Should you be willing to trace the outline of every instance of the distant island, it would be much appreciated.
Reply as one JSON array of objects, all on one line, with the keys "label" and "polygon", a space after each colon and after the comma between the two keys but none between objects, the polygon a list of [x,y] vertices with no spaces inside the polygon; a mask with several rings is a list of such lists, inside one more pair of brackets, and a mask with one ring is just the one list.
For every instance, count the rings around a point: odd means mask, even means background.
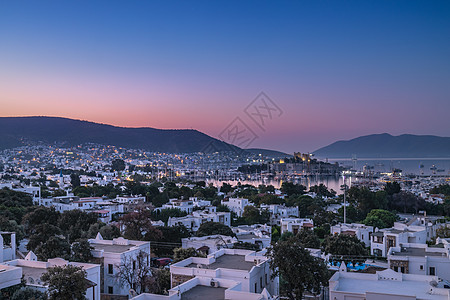
[{"label": "distant island", "polygon": [[323,158],[351,158],[354,154],[359,158],[446,158],[450,157],[450,137],[443,137],[428,135],[416,135],[406,134],[395,136],[386,133],[363,136],[346,141],[338,141],[327,146],[319,149],[313,152],[316,157]]}]

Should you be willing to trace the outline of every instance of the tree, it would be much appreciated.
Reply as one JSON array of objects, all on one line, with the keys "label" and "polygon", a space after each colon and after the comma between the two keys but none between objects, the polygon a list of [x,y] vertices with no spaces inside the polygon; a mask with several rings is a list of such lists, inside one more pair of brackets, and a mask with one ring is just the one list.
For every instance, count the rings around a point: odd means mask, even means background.
[{"label": "tree", "polygon": [[181,261],[190,257],[205,257],[205,255],[194,248],[183,248],[179,247],[181,248],[175,248],[174,251],[173,261],[174,263],[177,262]]},{"label": "tree", "polygon": [[256,244],[248,242],[243,242],[239,241],[241,242],[236,243],[233,245],[233,249],[242,249],[246,250],[259,251],[260,249],[260,248],[259,244]]},{"label": "tree", "polygon": [[436,231],[436,237],[443,238],[449,238],[450,236],[450,227],[444,226],[439,228]]},{"label": "tree", "polygon": [[49,300],[81,300],[88,299],[85,297],[86,291],[86,282],[85,284],[86,271],[79,267],[71,265],[67,265],[61,266],[50,267],[41,277],[41,279],[48,287]]},{"label": "tree", "polygon": [[28,287],[24,287],[14,292],[14,293],[11,298],[11,300],[21,300],[25,299],[30,300],[46,300],[47,298],[46,294],[42,292],[32,288]]},{"label": "tree", "polygon": [[123,234],[124,238],[135,240],[154,240],[162,237],[162,233],[152,225],[151,220],[151,211],[144,207],[139,207],[134,211],[129,213],[123,216],[120,221],[121,225],[125,228]]},{"label": "tree", "polygon": [[263,211],[263,213],[261,213],[259,209],[253,206],[246,206],[242,215],[245,220],[247,224],[264,224],[268,222],[269,220],[269,214],[267,211]]},{"label": "tree", "polygon": [[387,183],[384,189],[387,194],[387,195],[392,196],[392,195],[400,192],[401,191],[401,187],[399,183],[395,181],[393,182],[387,182]]},{"label": "tree", "polygon": [[379,228],[379,229],[392,227],[397,218],[395,214],[389,211],[380,209],[372,209],[363,222],[366,225],[375,227]]},{"label": "tree", "polygon": [[154,210],[151,215],[152,216],[152,220],[160,220],[164,222],[165,223],[167,223],[169,218],[172,217],[182,217],[187,215],[187,213],[177,208],[167,208],[169,209]]},{"label": "tree", "polygon": [[73,188],[80,186],[80,178],[77,174],[73,173],[70,176],[71,180],[71,184]]},{"label": "tree", "polygon": [[120,159],[116,159],[112,161],[112,170],[117,171],[123,171],[125,168],[125,164],[124,160]]},{"label": "tree", "polygon": [[217,235],[234,236],[234,234],[230,227],[226,225],[216,222],[206,222],[202,224],[201,224],[198,230],[197,231],[197,236],[202,237],[202,236]]},{"label": "tree", "polygon": [[142,251],[140,251],[134,259],[130,256],[125,257],[122,262],[119,266],[119,271],[116,275],[121,284],[126,287],[135,290],[137,294],[140,294],[148,291],[152,283],[151,276],[152,276],[150,264],[149,262],[150,258],[148,254]]},{"label": "tree", "polygon": [[297,195],[301,195],[305,193],[306,187],[300,184],[295,184],[291,182],[285,181],[284,183],[283,181],[281,188],[281,192],[288,195],[288,196]]},{"label": "tree", "polygon": [[63,212],[60,216],[58,222],[58,226],[63,232],[69,242],[71,242],[86,236],[89,229],[91,225],[97,223],[97,217],[95,213],[87,213],[81,210],[77,209]]},{"label": "tree", "polygon": [[324,262],[319,258],[314,257],[310,255],[309,251],[304,248],[298,238],[294,237],[287,240],[278,242],[268,249],[268,256],[270,259],[270,267],[275,275],[280,275],[281,281],[284,283],[282,287],[281,292],[290,299],[302,299],[305,292],[307,291],[316,295],[320,293],[321,287],[328,283],[328,271]]},{"label": "tree", "polygon": [[69,259],[71,251],[70,245],[66,240],[61,238],[57,236],[51,236],[48,240],[36,247],[35,252],[36,256],[42,261],[45,261],[51,258],[59,257],[65,259]]},{"label": "tree", "polygon": [[314,232],[315,231],[304,229],[303,227],[297,234],[297,238],[298,238],[305,248],[320,248],[320,241],[319,239]]},{"label": "tree", "polygon": [[61,214],[55,210],[55,208],[38,207],[38,208],[31,212],[26,214],[23,218],[22,224],[24,225],[25,231],[28,234],[34,234],[36,231],[36,227],[41,224],[48,224],[56,226],[58,224],[58,220]]},{"label": "tree", "polygon": [[93,257],[91,252],[94,248],[90,246],[90,245],[89,241],[85,239],[82,239],[73,243],[72,242],[71,251],[71,256],[70,260],[76,262],[85,262],[87,263],[91,261]]},{"label": "tree", "polygon": [[343,234],[339,235],[333,235],[329,236],[324,240],[323,247],[325,254],[331,254],[338,257],[337,259],[341,261],[343,260],[347,262],[349,261],[356,262],[362,259],[357,257],[359,257],[368,255],[368,252],[363,242],[360,241],[354,236],[353,236]]},{"label": "tree", "polygon": [[108,225],[100,222],[101,223],[96,223],[91,225],[88,231],[88,235],[86,235],[90,238],[95,238],[98,233],[100,233],[102,237],[106,240],[111,240],[115,238],[120,237],[120,231],[118,227],[112,225]]}]

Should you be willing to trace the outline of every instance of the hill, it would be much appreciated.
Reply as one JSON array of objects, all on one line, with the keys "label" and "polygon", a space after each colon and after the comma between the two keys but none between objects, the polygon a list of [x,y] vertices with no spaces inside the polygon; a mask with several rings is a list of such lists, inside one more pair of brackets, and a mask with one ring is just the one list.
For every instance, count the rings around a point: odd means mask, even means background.
[{"label": "hill", "polygon": [[165,130],[146,127],[138,128],[131,128],[119,127],[91,122],[57,117],[0,117],[0,149],[6,149],[21,146],[28,142],[63,143],[69,146],[77,145],[85,143],[94,143],[159,152],[180,153],[227,151],[238,148],[214,138],[196,130],[189,129],[177,130]]},{"label": "hill", "polygon": [[353,154],[360,158],[425,158],[450,157],[450,137],[443,137],[427,135],[417,135],[405,134],[397,136],[393,136],[386,133],[363,136],[347,141],[338,141],[327,146],[319,149],[314,152],[317,157],[324,158],[351,158]]},{"label": "hill", "polygon": [[291,157],[293,155],[282,152],[274,150],[263,149],[257,148],[248,148],[250,149],[245,149],[246,152],[250,152],[249,153],[258,155],[259,154],[263,155],[264,157],[277,158]]}]

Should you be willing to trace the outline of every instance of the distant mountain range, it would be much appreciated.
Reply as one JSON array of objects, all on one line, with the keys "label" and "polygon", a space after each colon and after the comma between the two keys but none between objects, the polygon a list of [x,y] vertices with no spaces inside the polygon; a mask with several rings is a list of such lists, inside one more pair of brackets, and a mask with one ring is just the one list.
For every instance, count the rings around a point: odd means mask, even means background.
[{"label": "distant mountain range", "polygon": [[140,128],[131,128],[119,127],[91,122],[57,117],[0,117],[0,149],[12,148],[20,146],[27,142],[61,143],[71,146],[86,143],[93,143],[117,146],[126,148],[141,149],[149,151],[175,153],[181,153],[227,151],[238,148],[214,138],[196,130],[189,129],[177,130],[167,130],[144,127]]},{"label": "distant mountain range", "polygon": [[427,158],[450,157],[450,137],[443,137],[427,135],[416,135],[406,134],[395,136],[386,133],[363,136],[347,141],[338,141],[327,146],[319,149],[314,152],[315,156],[322,158],[351,158],[354,154],[359,158]]},{"label": "distant mountain range", "polygon": [[[147,151],[172,153],[219,152],[242,151],[242,149],[209,136],[199,131],[190,129],[174,130],[157,129],[148,127],[134,128],[128,128],[58,117],[0,117],[0,150],[22,146],[28,143],[57,143],[72,146],[87,143],[94,143],[134,149],[143,149]],[[287,156],[284,153],[263,149],[251,149],[251,153],[255,150],[259,153],[268,153],[278,156]]]}]

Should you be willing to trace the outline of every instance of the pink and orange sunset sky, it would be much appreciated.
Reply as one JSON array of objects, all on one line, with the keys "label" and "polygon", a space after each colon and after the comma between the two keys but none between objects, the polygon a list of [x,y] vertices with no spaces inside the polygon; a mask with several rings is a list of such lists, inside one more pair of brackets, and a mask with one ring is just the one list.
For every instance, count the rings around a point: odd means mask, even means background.
[{"label": "pink and orange sunset sky", "polygon": [[370,1],[309,2],[295,1],[276,2],[260,1],[95,1],[1,1],[0,9],[0,116],[23,116],[40,115],[68,117],[122,126],[168,128],[194,128],[216,137],[237,116],[245,119],[244,108],[263,90],[283,111],[282,116],[271,121],[263,131],[255,127],[258,138],[252,146],[291,152],[296,151],[309,152],[340,139],[350,139],[361,135],[386,132],[393,134],[411,133],[449,136],[450,120],[450,4],[444,1]]}]

